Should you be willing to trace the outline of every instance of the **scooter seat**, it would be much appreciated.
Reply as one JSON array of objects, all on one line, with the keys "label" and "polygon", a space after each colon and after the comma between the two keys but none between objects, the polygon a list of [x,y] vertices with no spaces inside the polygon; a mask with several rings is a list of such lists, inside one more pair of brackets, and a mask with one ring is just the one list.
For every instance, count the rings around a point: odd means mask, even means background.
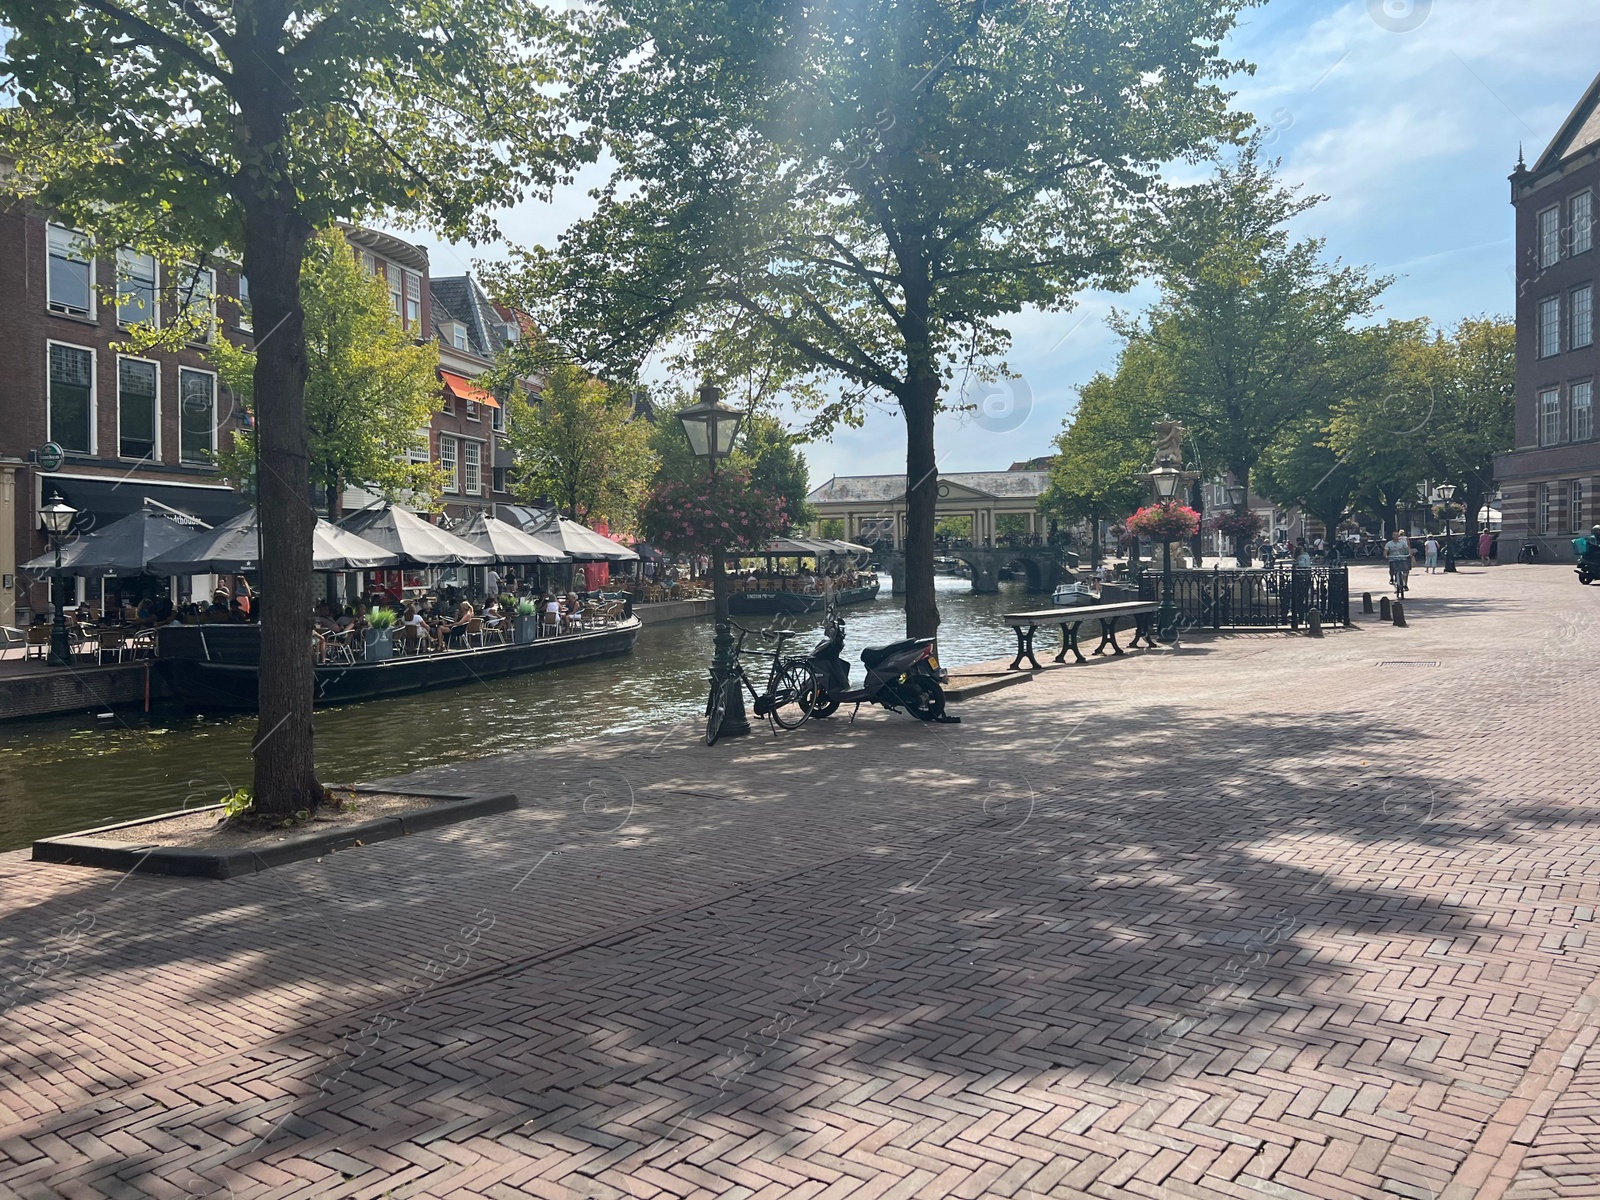
[{"label": "scooter seat", "polygon": [[891,655],[916,647],[932,644],[935,638],[921,638],[919,639],[906,639],[879,646],[864,647],[860,656],[865,666],[870,669]]}]

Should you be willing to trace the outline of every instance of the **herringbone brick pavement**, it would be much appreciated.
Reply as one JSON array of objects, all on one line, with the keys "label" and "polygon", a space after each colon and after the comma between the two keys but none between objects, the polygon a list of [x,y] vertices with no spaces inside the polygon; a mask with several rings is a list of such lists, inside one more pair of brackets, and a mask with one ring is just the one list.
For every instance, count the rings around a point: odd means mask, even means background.
[{"label": "herringbone brick pavement", "polygon": [[1599,730],[1586,677],[1600,647],[1600,598],[1555,568],[1508,567],[1423,580],[1404,631],[1374,624],[1316,639],[1248,635],[1068,669],[966,706],[962,726],[926,727],[882,714],[704,749],[685,727],[429,771],[426,782],[516,789],[520,812],[223,883],[122,880],[1,856],[0,1191],[21,1195],[729,1197],[1531,1197],[1600,1195],[1600,948],[1588,939],[1600,898],[1594,807],[1600,773],[1581,765]]}]

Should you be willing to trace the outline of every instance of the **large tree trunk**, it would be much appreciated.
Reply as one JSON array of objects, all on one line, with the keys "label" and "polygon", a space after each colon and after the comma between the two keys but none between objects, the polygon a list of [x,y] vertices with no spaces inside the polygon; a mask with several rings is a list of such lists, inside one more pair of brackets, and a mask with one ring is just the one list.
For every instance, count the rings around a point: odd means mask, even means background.
[{"label": "large tree trunk", "polygon": [[253,746],[255,808],[265,814],[287,814],[317,807],[323,796],[314,768],[312,717],[314,677],[311,649],[313,590],[311,552],[315,513],[311,503],[304,398],[307,367],[298,274],[311,230],[288,201],[258,195],[246,206],[244,269],[250,281],[258,337],[254,387],[260,454],[258,478],[261,570],[261,645],[259,679],[259,727]]},{"label": "large tree trunk", "polygon": [[938,386],[936,374],[915,382],[913,391],[901,401],[907,427],[907,528],[904,548],[906,632],[908,637],[935,637],[940,619],[936,603],[934,580],[934,533],[938,487],[934,434],[934,415]]}]

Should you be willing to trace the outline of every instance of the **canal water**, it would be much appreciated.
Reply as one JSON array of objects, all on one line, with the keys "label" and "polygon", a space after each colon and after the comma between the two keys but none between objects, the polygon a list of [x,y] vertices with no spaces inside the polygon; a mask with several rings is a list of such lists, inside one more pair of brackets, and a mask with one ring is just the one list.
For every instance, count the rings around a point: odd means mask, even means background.
[{"label": "canal water", "polygon": [[[699,715],[714,632],[710,621],[678,621],[643,627],[633,655],[361,705],[317,710],[315,721],[319,774],[327,781],[353,781]],[[0,851],[28,845],[36,838],[217,800],[250,781],[249,745],[256,727],[255,715],[164,708],[145,714],[121,710],[107,719],[90,714],[0,724]],[[1020,584],[1002,582],[1000,594],[975,595],[966,580],[938,576],[941,664],[954,667],[1014,653],[1015,638],[999,620],[1000,613],[1031,605]],[[886,594],[874,603],[847,608],[847,654],[860,681],[859,648],[904,636],[902,603]],[[817,639],[823,619],[816,615],[792,620],[801,635],[793,644],[807,650]],[[739,622],[754,629],[772,618],[746,617]]]}]

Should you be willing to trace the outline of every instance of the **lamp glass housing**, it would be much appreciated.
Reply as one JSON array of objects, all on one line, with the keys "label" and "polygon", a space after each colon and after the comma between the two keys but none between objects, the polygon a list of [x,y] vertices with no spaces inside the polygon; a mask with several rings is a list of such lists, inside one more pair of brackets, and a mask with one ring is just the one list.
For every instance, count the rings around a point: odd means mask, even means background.
[{"label": "lamp glass housing", "polygon": [[1157,498],[1162,501],[1171,501],[1176,495],[1181,476],[1180,472],[1169,466],[1164,466],[1154,469],[1150,474],[1153,488]]},{"label": "lamp glass housing", "polygon": [[1437,489],[1439,495],[1442,501],[1447,503],[1452,501],[1457,490],[1455,485],[1449,484],[1441,484]]},{"label": "lamp glass housing", "polygon": [[1243,503],[1246,497],[1246,489],[1240,485],[1233,485],[1228,488],[1228,493],[1230,501],[1233,505],[1238,505]]},{"label": "lamp glass housing", "polygon": [[73,519],[78,511],[58,498],[40,508],[40,519],[49,533],[55,536],[61,536],[69,531]]},{"label": "lamp glass housing", "polygon": [[699,390],[700,399],[680,412],[678,416],[693,454],[700,459],[722,459],[730,455],[744,414],[720,404],[721,391],[712,385],[704,385]]}]

